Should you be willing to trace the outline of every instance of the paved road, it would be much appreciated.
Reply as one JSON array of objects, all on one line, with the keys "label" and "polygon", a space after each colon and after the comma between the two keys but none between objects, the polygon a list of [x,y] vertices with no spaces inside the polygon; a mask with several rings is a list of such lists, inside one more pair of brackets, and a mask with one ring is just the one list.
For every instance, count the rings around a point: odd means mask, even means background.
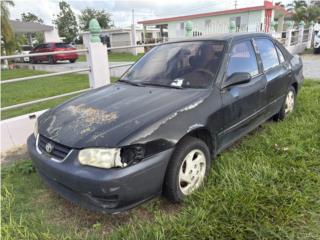
[{"label": "paved road", "polygon": [[[67,61],[59,61],[59,62],[55,64],[39,63],[41,64],[22,63],[18,63],[16,64],[22,68],[26,68],[34,70],[39,70],[51,72],[58,72],[74,70],[82,68],[86,68],[88,66],[87,62],[80,62],[70,63]],[[126,66],[124,67],[112,68],[110,71],[110,75],[113,77],[120,77],[123,73],[130,66]],[[114,66],[124,64],[131,64],[134,62],[110,62],[110,66]]]},{"label": "paved road", "polygon": [[303,72],[305,79],[313,79],[320,80],[320,54],[304,54],[306,55],[301,55],[301,56],[303,63]]}]

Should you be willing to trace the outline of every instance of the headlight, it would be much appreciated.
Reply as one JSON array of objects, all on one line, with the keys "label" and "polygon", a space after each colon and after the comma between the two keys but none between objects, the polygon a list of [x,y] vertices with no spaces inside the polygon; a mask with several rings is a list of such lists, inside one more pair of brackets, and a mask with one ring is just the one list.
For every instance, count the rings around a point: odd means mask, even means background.
[{"label": "headlight", "polygon": [[34,127],[34,132],[33,133],[36,139],[38,135],[38,122],[36,119]]},{"label": "headlight", "polygon": [[80,163],[84,165],[95,166],[93,167],[103,168],[124,167],[128,164],[122,162],[121,160],[121,156],[120,155],[121,149],[117,148],[108,149],[96,148],[88,148],[90,149],[86,149],[80,150],[78,157]]}]

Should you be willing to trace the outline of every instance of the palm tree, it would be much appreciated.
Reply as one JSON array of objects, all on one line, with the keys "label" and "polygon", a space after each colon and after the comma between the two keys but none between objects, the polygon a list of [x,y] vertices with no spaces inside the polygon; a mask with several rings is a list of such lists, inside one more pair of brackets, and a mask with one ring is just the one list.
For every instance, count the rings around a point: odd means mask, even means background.
[{"label": "palm tree", "polygon": [[307,8],[307,4],[305,0],[297,0],[293,1],[293,3],[287,5],[287,10],[291,12],[296,12],[302,9],[306,9]]},{"label": "palm tree", "polygon": [[1,35],[3,38],[5,42],[7,42],[11,40],[13,35],[9,20],[10,17],[9,6],[14,6],[14,2],[11,0],[2,0],[1,3]]}]

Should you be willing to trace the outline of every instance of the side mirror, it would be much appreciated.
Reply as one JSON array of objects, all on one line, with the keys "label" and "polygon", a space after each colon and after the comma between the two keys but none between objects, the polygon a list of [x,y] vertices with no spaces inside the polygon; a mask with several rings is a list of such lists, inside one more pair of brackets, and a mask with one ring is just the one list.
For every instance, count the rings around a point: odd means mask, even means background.
[{"label": "side mirror", "polygon": [[251,75],[247,72],[235,72],[229,77],[228,78],[224,83],[222,87],[224,88],[230,86],[240,84],[246,83],[250,82],[251,78]]}]

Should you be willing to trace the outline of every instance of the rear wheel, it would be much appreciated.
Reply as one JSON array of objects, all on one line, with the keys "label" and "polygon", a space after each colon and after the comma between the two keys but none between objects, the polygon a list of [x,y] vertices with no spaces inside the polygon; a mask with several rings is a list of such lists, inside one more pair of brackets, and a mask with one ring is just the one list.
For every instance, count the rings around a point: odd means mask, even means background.
[{"label": "rear wheel", "polygon": [[196,138],[192,137],[186,137],[178,144],[168,166],[165,179],[164,188],[164,194],[170,201],[175,202],[181,202],[186,196],[191,194],[202,185],[209,171],[210,167],[210,155],[209,150],[206,144],[202,141]]},{"label": "rear wheel", "polygon": [[50,64],[55,64],[56,62],[55,58],[53,56],[49,56],[49,58],[48,59]]},{"label": "rear wheel", "polygon": [[292,86],[290,86],[287,92],[287,94],[284,102],[280,110],[273,118],[275,121],[283,120],[294,111],[296,102],[296,92],[294,87]]},{"label": "rear wheel", "polygon": [[76,59],[71,59],[73,60],[69,60],[71,64],[72,63],[75,63],[76,61]]}]

